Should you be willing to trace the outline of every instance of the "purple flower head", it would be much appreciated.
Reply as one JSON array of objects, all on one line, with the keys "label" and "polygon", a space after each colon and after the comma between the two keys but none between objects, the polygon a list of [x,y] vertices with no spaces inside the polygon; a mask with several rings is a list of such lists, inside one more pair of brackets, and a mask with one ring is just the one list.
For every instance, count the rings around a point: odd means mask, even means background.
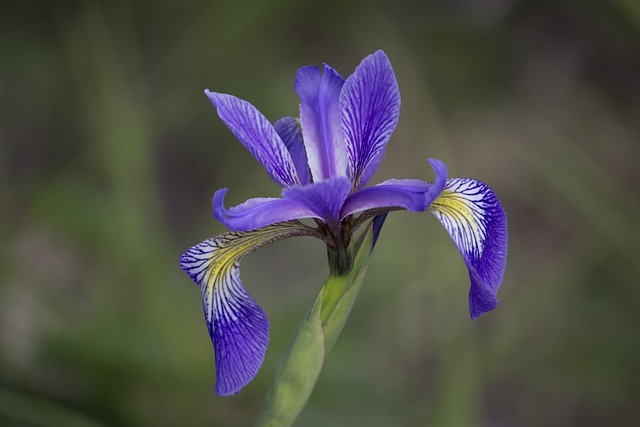
[{"label": "purple flower head", "polygon": [[[340,253],[347,246],[357,226],[375,217],[374,228],[378,233],[386,214],[392,210],[431,211],[447,230],[467,265],[471,281],[469,300],[471,317],[476,318],[497,306],[496,296],[505,268],[507,248],[507,229],[506,216],[494,192],[486,185],[476,180],[456,178],[447,179],[447,168],[440,160],[429,159],[436,177],[432,182],[410,179],[391,179],[372,186],[366,186],[382,159],[386,145],[397,124],[400,107],[400,95],[392,67],[384,52],[378,51],[364,59],[351,76],[345,80],[331,66],[299,68],[294,87],[300,99],[299,119],[285,116],[272,124],[250,103],[230,95],[205,91],[224,123],[283,189],[280,198],[254,198],[227,210],[224,204],[227,188],[216,191],[213,198],[213,216],[233,231],[205,241],[187,250],[180,260],[182,269],[201,287],[206,319],[215,352],[217,377],[216,392],[222,395],[235,394],[254,377],[262,363],[268,342],[269,326],[265,313],[246,292],[239,277],[239,262],[247,254],[267,243],[292,236],[309,235],[322,239],[331,250]],[[304,218],[313,218],[318,227],[311,227],[297,221]]]}]

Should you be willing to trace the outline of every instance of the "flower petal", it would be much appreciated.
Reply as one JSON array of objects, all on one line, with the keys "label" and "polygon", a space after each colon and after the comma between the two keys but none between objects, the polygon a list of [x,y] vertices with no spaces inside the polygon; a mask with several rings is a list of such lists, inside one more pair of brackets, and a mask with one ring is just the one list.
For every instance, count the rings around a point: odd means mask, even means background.
[{"label": "flower petal", "polygon": [[[354,72],[346,81],[342,90],[340,102],[342,125],[345,136],[345,142],[348,158],[351,178],[358,189],[362,175],[367,167],[379,153],[383,152],[387,142],[395,128],[398,120],[400,105],[400,97],[398,87],[392,67],[386,55],[382,51],[378,51],[364,59]],[[369,177],[373,174],[373,170],[368,172]]]},{"label": "flower petal", "polygon": [[282,117],[273,124],[276,131],[284,143],[292,158],[300,181],[302,185],[310,184],[310,171],[304,144],[303,139],[300,121],[292,117]]},{"label": "flower petal", "polygon": [[216,93],[205,90],[206,94],[217,110],[219,116],[231,131],[265,168],[271,177],[283,187],[299,186],[299,181],[294,163],[285,145],[270,122],[251,104],[231,95]]},{"label": "flower petal", "polygon": [[394,179],[388,180],[374,186],[361,189],[349,196],[341,212],[341,219],[351,214],[370,209],[389,208],[397,208],[417,212],[425,210],[443,189],[447,174],[447,169],[444,163],[438,160],[430,159],[429,161],[436,174],[436,180],[432,183],[410,179],[398,180]]},{"label": "flower petal", "polygon": [[224,207],[224,198],[227,192],[226,187],[215,192],[212,202],[214,217],[230,229],[238,231],[244,231],[253,230],[279,222],[311,217],[317,217],[316,213],[303,204],[287,198],[256,198],[250,199],[240,205],[227,209]]},{"label": "flower petal", "polygon": [[449,233],[469,269],[471,284],[469,296],[470,314],[474,319],[496,307],[498,303],[496,295],[502,280],[506,264],[507,250],[507,222],[505,213],[493,190],[482,182],[470,179],[454,178],[447,181],[444,189],[431,205],[430,209]]},{"label": "flower petal", "polygon": [[250,232],[229,232],[202,242],[188,249],[180,259],[181,267],[201,289],[206,322],[214,348],[216,367],[216,393],[224,396],[236,394],[255,376],[263,362],[269,339],[269,322],[264,312],[249,295],[244,288],[239,275],[239,262],[247,254],[268,243],[288,237],[311,234],[310,228],[298,223],[282,223]]},{"label": "flower petal", "polygon": [[306,150],[313,179],[316,182],[336,176],[347,176],[347,160],[344,145],[344,136],[341,128],[340,113],[340,93],[345,80],[331,67],[325,64],[323,74],[316,66],[303,67],[298,70],[294,87],[300,98],[300,117]]},{"label": "flower petal", "polygon": [[365,169],[362,175],[359,188],[364,187],[375,173],[381,163],[384,156],[384,149],[377,154],[373,158],[369,163]]},{"label": "flower petal", "polygon": [[340,216],[343,218],[351,214],[371,209],[382,208],[397,208],[404,209],[415,212],[426,210],[425,199],[425,194],[433,184],[418,180],[410,179],[398,180],[392,179],[383,182],[374,186],[361,189],[350,196],[346,201]]},{"label": "flower petal", "polygon": [[336,177],[316,183],[301,187],[294,187],[283,190],[283,196],[287,199],[294,201],[304,206],[315,214],[311,216],[322,219],[332,227],[337,227],[340,219],[340,211],[351,190],[351,183],[349,179],[345,177]]}]

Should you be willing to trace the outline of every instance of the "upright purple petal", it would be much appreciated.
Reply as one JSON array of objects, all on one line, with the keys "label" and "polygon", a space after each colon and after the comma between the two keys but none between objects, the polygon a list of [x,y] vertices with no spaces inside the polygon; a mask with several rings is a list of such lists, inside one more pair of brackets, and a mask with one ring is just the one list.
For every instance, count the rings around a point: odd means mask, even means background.
[{"label": "upright purple petal", "polygon": [[366,210],[379,208],[404,209],[415,212],[424,211],[440,193],[444,186],[447,174],[446,166],[439,160],[429,159],[436,174],[436,180],[432,183],[410,179],[398,180],[394,179],[388,180],[374,186],[361,189],[349,196],[345,203],[341,213],[341,219],[351,214]]},{"label": "upright purple petal", "polygon": [[291,188],[283,190],[283,196],[287,199],[292,200],[304,206],[315,213],[314,216],[323,220],[331,226],[336,227],[340,219],[340,212],[351,189],[351,182],[345,177],[336,177],[299,188]]},{"label": "upright purple petal", "polygon": [[250,199],[240,205],[227,209],[224,207],[224,198],[227,192],[226,187],[215,192],[212,202],[213,206],[213,214],[216,219],[232,230],[241,231],[255,230],[262,227],[280,222],[303,218],[316,217],[319,216],[304,204],[292,199],[284,198],[256,198]]},{"label": "upright purple petal", "polygon": [[336,176],[347,176],[347,160],[344,145],[344,136],[341,128],[340,113],[340,93],[345,80],[333,69],[325,64],[322,75],[318,67],[313,66],[300,68],[297,73],[294,87],[300,98],[300,118],[306,151],[313,180],[316,182]]},{"label": "upright purple petal", "polygon": [[454,243],[461,254],[468,268],[471,282],[469,297],[470,314],[474,319],[496,307],[498,303],[496,295],[502,280],[506,264],[507,250],[507,221],[505,213],[495,194],[489,186],[477,180],[457,178],[447,180],[444,189],[431,205],[430,209],[449,233]]},{"label": "upright purple petal", "polygon": [[311,182],[310,171],[304,144],[300,121],[292,117],[282,117],[273,124],[276,131],[284,143],[292,158],[300,181],[303,186]]},{"label": "upright purple petal", "polygon": [[[378,154],[382,153],[389,139],[397,124],[400,106],[400,97],[398,87],[392,67],[386,55],[382,51],[378,51],[364,59],[351,76],[345,82],[340,98],[341,118],[343,127],[351,177],[356,187],[360,186],[361,180],[366,169]],[[366,172],[369,178],[376,169]]]},{"label": "upright purple petal", "polygon": [[270,122],[253,106],[247,102],[231,95],[216,93],[205,90],[206,94],[217,110],[220,117],[231,131],[265,168],[271,177],[283,187],[297,186],[300,182],[297,175],[294,163],[285,145]]},{"label": "upright purple petal", "polygon": [[239,276],[239,263],[244,256],[261,246],[276,240],[299,235],[309,235],[311,229],[301,224],[284,223],[247,233],[237,232],[229,232],[207,240],[187,250],[180,259],[181,267],[201,289],[205,318],[214,348],[216,367],[216,393],[224,396],[236,394],[255,376],[262,364],[269,339],[269,322],[264,312],[249,295],[244,288]]}]

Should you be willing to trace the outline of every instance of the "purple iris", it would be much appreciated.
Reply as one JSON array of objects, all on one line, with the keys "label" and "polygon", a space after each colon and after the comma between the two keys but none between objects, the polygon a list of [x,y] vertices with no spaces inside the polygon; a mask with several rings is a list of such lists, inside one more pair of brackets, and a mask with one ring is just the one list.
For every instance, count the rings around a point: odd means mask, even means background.
[{"label": "purple iris", "polygon": [[[250,103],[230,95],[205,91],[225,124],[283,188],[281,198],[254,198],[228,210],[223,203],[227,188],[216,191],[213,198],[213,216],[233,231],[207,240],[187,250],[180,260],[182,269],[201,287],[205,316],[214,348],[216,363],[216,392],[221,395],[236,394],[254,377],[262,363],[268,342],[269,324],[266,315],[244,289],[239,274],[239,262],[247,254],[265,244],[288,237],[307,235],[322,239],[333,252],[343,254],[357,228],[371,218],[378,218],[378,230],[387,212],[401,209],[417,212],[430,210],[446,228],[468,267],[471,281],[469,300],[471,317],[476,318],[497,306],[496,296],[505,269],[507,249],[507,225],[505,213],[493,191],[481,181],[458,178],[447,179],[447,168],[440,160],[429,159],[436,176],[432,182],[410,179],[393,179],[371,186],[365,186],[380,164],[387,143],[397,124],[400,106],[400,96],[394,72],[385,53],[379,50],[365,59],[345,81],[333,68],[325,64],[322,70],[314,66],[299,68],[294,87],[300,99],[300,118],[284,117],[272,124]],[[317,226],[311,227],[297,220],[311,217]]]}]

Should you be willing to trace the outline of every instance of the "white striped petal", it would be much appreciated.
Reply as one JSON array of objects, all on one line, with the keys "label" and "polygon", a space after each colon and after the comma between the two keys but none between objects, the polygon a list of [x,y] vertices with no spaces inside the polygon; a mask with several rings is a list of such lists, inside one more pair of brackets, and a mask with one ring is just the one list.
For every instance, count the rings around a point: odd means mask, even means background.
[{"label": "white striped petal", "polygon": [[264,312],[244,289],[240,276],[239,266],[241,259],[249,253],[266,244],[289,237],[303,235],[314,235],[313,229],[297,222],[288,222],[273,225],[249,232],[228,232],[213,238],[208,239],[192,247],[183,254],[180,260],[181,267],[201,289],[205,318],[214,347],[216,366],[216,393],[220,395],[237,394],[257,373],[263,361],[269,339],[269,322]]},{"label": "white striped petal", "polygon": [[498,306],[496,295],[504,274],[507,252],[507,222],[505,213],[493,190],[482,182],[470,179],[455,178],[447,180],[444,189],[431,205],[430,209],[449,233],[454,243],[461,254],[469,270],[471,282],[469,301],[471,317],[476,318]]}]

